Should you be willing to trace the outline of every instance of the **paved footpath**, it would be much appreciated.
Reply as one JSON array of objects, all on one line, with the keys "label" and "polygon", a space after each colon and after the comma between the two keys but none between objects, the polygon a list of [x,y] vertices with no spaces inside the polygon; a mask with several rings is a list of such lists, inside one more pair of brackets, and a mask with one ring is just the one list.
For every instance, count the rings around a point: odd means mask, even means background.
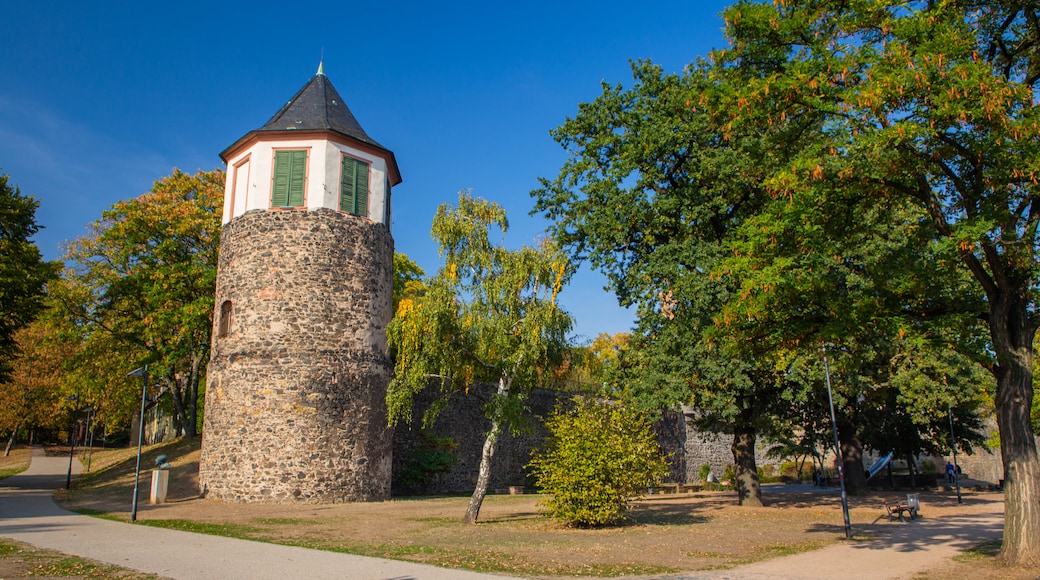
[{"label": "paved footpath", "polygon": [[[411,563],[285,546],[122,523],[76,514],[56,506],[50,494],[65,483],[68,457],[46,457],[41,448],[34,448],[29,470],[0,481],[0,536],[42,547],[169,578],[184,579],[261,579],[320,578],[447,580],[501,579],[505,577]],[[906,579],[940,565],[983,540],[1000,538],[1003,526],[1002,504],[995,503],[992,512],[916,520],[906,524],[894,522],[885,526],[887,533],[875,540],[837,544],[822,549],[747,565],[729,570],[656,576],[655,580],[711,580],[818,579],[822,576],[837,576],[851,580]],[[74,474],[81,468],[78,461],[74,463]]]},{"label": "paved footpath", "polygon": [[[46,457],[41,448],[34,448],[29,470],[0,481],[0,536],[37,546],[174,579],[264,579],[287,580],[295,578],[374,580],[378,579],[453,580],[501,579],[505,577],[436,567],[420,564],[279,545],[122,523],[78,514],[59,508],[52,499],[52,491],[64,485],[68,466],[68,457]],[[81,468],[77,460],[74,464],[74,474]],[[149,485],[144,477],[142,487]]]}]

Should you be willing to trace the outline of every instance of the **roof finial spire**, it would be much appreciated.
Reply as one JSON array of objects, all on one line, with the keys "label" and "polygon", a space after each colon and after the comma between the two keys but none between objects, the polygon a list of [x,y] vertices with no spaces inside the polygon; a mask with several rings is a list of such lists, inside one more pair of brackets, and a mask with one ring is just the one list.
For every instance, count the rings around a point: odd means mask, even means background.
[{"label": "roof finial spire", "polygon": [[319,66],[316,74],[324,76],[323,63],[323,56],[324,50],[322,47],[321,53],[321,57],[319,62]]}]

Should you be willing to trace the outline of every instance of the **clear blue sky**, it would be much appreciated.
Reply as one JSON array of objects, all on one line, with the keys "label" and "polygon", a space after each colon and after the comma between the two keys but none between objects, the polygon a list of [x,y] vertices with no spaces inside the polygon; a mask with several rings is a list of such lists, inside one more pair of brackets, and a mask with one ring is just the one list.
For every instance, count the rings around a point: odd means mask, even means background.
[{"label": "clear blue sky", "polygon": [[[76,238],[114,202],[141,194],[175,167],[191,172],[223,166],[217,154],[245,133],[264,124],[315,72],[323,51],[325,71],[368,134],[396,153],[404,181],[394,192],[394,234],[396,246],[432,274],[440,263],[428,231],[436,208],[465,188],[508,209],[511,227],[505,242],[512,247],[535,242],[547,223],[529,214],[538,177],[555,177],[566,156],[547,133],[600,93],[600,81],[630,84],[629,60],[649,58],[673,72],[724,43],[720,13],[728,2],[714,0],[636,3],[608,2],[441,3],[421,2],[105,2],[41,0],[0,2],[0,167],[22,191],[41,200],[37,220],[45,229],[35,238],[47,259],[59,259],[63,241]],[[585,268],[561,296],[561,304],[576,317],[576,337],[627,331],[634,315],[618,307],[603,278]]]}]

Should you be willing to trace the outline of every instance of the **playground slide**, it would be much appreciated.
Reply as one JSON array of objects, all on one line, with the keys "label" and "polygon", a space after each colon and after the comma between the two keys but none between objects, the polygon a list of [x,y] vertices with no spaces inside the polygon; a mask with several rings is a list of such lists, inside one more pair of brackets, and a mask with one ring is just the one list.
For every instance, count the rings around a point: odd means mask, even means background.
[{"label": "playground slide", "polygon": [[871,479],[875,475],[888,464],[891,460],[893,456],[893,452],[889,452],[889,453],[881,458],[876,462],[868,469],[867,476],[867,480]]}]

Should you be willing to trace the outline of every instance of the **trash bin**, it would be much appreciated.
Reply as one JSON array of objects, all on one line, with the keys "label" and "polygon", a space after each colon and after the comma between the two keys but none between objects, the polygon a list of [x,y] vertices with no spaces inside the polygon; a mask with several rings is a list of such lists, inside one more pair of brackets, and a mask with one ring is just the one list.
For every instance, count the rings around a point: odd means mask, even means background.
[{"label": "trash bin", "polygon": [[919,501],[918,494],[915,493],[911,494],[907,494],[907,505],[910,511],[911,519],[915,519],[919,512],[920,505]]},{"label": "trash bin", "polygon": [[160,504],[165,503],[167,495],[169,478],[169,464],[165,455],[160,455],[156,460],[157,467],[152,470],[152,475],[150,499],[150,504]]}]

